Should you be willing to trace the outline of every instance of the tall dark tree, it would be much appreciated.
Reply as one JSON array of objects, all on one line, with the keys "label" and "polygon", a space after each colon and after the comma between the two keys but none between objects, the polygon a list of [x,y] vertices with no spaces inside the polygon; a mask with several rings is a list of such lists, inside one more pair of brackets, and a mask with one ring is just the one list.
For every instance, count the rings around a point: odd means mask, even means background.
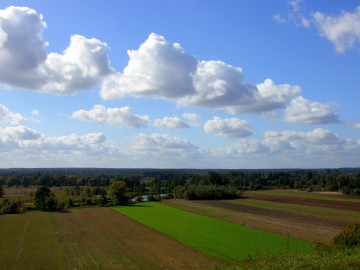
[{"label": "tall dark tree", "polygon": [[49,188],[45,186],[40,186],[35,193],[35,198],[34,200],[35,208],[39,210],[46,211],[51,211],[56,209],[57,207],[57,202],[55,194],[52,192],[51,192]]},{"label": "tall dark tree", "polygon": [[128,199],[125,193],[127,187],[125,182],[117,180],[118,181],[113,181],[109,187],[109,195],[113,200],[116,205],[122,205],[127,203]]},{"label": "tall dark tree", "polygon": [[2,186],[0,184],[0,198],[2,198],[5,193],[4,194],[4,190]]}]

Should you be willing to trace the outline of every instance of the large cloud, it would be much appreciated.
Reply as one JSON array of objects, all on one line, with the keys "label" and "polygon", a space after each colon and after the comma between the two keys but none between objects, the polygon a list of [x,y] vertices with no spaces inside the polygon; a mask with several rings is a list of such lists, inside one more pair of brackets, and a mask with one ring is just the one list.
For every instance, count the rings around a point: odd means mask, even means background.
[{"label": "large cloud", "polygon": [[308,132],[301,132],[290,130],[265,132],[262,139],[243,138],[224,148],[206,150],[196,146],[188,140],[167,134],[140,134],[132,138],[134,142],[124,149],[106,143],[105,135],[101,133],[91,133],[83,135],[72,134],[64,136],[46,136],[33,129],[23,126],[0,128],[0,147],[2,166],[7,167],[21,166],[26,167],[90,166],[115,167],[141,167],[183,168],[188,167],[199,168],[219,167],[224,168],[254,168],[316,167],[328,167],[357,166],[360,158],[360,140],[345,138],[328,130],[318,128]]},{"label": "large cloud", "polygon": [[317,128],[308,132],[300,132],[291,130],[279,131],[266,131],[262,140],[248,139],[241,139],[226,147],[218,149],[213,153],[221,160],[223,161],[228,160],[228,166],[239,164],[245,164],[249,167],[259,168],[270,167],[274,168],[297,167],[309,168],[318,167],[330,167],[357,166],[360,155],[360,140],[356,140],[349,138],[342,138],[337,134],[325,129]]},{"label": "large cloud", "polygon": [[324,104],[317,102],[310,101],[300,96],[292,100],[290,104],[286,109],[285,114],[285,121],[291,123],[314,124],[322,124],[335,123],[339,122],[338,116],[337,116],[332,107],[328,104]]},{"label": "large cloud", "polygon": [[148,127],[150,119],[148,115],[140,116],[142,115],[133,114],[131,107],[113,108],[107,108],[101,105],[95,105],[94,108],[88,111],[84,110],[80,110],[76,111],[72,114],[72,118],[93,121],[106,124],[122,126],[127,126],[137,128]]},{"label": "large cloud", "polygon": [[0,105],[0,124],[5,124],[18,125],[26,120],[26,118],[20,114],[19,113],[15,113],[11,111],[5,106],[1,104]]},{"label": "large cloud", "polygon": [[213,117],[213,119],[206,122],[204,126],[205,131],[208,133],[213,133],[217,135],[230,138],[233,137],[247,137],[251,135],[252,133],[251,127],[249,123],[245,120],[243,120],[236,118],[221,119],[220,117]]},{"label": "large cloud", "polygon": [[313,18],[319,30],[321,35],[325,37],[334,44],[335,48],[339,53],[343,53],[346,50],[351,48],[360,41],[360,5],[352,12],[343,12],[337,16],[333,16],[329,15],[319,12],[313,13]]},{"label": "large cloud", "polygon": [[188,105],[219,109],[226,109],[235,113],[258,112],[265,112],[285,107],[292,98],[300,92],[300,88],[296,86],[285,85],[276,85],[272,80],[268,79],[263,83],[257,85],[244,83],[242,70],[220,61],[200,61],[193,56],[185,52],[183,48],[177,43],[171,44],[163,37],[153,33],[148,38],[138,50],[128,51],[129,61],[127,66],[122,73],[113,74],[105,79],[100,94],[106,100],[120,98],[127,96],[147,96],[174,101],[181,105]]},{"label": "large cloud", "polygon": [[191,76],[196,70],[197,64],[196,58],[186,53],[179,44],[169,44],[164,37],[152,33],[144,43],[142,44],[138,50],[129,50],[128,53],[130,59],[127,66],[122,74],[118,73],[107,78],[104,83],[101,94],[104,99],[109,99],[120,98],[126,96],[152,96],[158,98],[175,98],[194,93],[194,89]]},{"label": "large cloud", "polygon": [[208,167],[207,160],[211,156],[207,151],[203,150],[193,144],[189,141],[172,135],[166,134],[152,133],[154,134],[140,134],[133,138],[134,144],[124,151],[128,155],[128,159],[142,166],[175,168],[196,167]]},{"label": "large cloud", "polygon": [[67,166],[71,167],[78,166],[82,166],[86,167],[93,166],[100,166],[109,167],[109,161],[122,156],[121,151],[116,147],[105,144],[105,135],[101,133],[91,133],[81,136],[76,134],[72,134],[65,136],[46,136],[41,134],[35,130],[24,126],[19,126],[15,127],[10,127],[0,128],[0,151],[2,154],[2,167],[50,167]]},{"label": "large cloud", "polygon": [[10,88],[20,87],[21,88],[63,94],[72,94],[84,89],[90,88],[100,83],[105,76],[112,72],[106,52],[107,48],[106,44],[96,39],[89,39],[79,35],[72,36],[69,47],[61,54],[53,53],[47,54],[46,49],[47,43],[42,36],[43,32],[46,28],[46,24],[41,14],[38,14],[35,10],[25,7],[14,7],[12,6],[0,11],[0,84],[5,85]]}]

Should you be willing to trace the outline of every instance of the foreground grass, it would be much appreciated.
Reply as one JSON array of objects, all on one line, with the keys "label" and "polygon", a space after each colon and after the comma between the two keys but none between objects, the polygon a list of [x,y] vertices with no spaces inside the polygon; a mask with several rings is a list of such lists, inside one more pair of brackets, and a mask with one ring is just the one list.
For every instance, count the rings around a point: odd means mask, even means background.
[{"label": "foreground grass", "polygon": [[285,251],[291,252],[296,251],[307,251],[312,249],[314,245],[308,242],[239,225],[199,215],[153,202],[149,202],[133,206],[119,207],[114,207],[113,209],[153,229],[163,233],[175,239],[184,244],[192,247],[210,256],[224,260],[233,261],[241,261],[245,259],[249,256],[267,256],[279,253]]},{"label": "foreground grass", "polygon": [[324,250],[310,253],[294,254],[285,254],[260,258],[256,258],[250,259],[240,265],[234,266],[227,268],[222,268],[222,270],[296,270],[300,269],[313,270],[356,270],[360,269],[360,248],[350,248],[343,250],[336,249]]}]

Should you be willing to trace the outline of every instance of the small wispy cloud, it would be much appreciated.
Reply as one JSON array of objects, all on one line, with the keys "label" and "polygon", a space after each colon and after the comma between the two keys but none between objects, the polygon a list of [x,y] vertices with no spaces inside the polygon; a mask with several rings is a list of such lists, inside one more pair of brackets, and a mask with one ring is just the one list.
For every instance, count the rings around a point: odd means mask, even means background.
[{"label": "small wispy cloud", "polygon": [[360,6],[356,7],[353,11],[342,11],[337,15],[329,15],[319,11],[313,12],[306,11],[302,6],[303,0],[293,0],[287,2],[288,6],[288,11],[283,14],[279,13],[273,16],[273,20],[279,24],[292,23],[298,27],[302,27],[309,29],[313,26],[318,32],[320,36],[325,38],[331,42],[334,45],[337,52],[342,53],[353,48],[355,46],[360,43]]}]

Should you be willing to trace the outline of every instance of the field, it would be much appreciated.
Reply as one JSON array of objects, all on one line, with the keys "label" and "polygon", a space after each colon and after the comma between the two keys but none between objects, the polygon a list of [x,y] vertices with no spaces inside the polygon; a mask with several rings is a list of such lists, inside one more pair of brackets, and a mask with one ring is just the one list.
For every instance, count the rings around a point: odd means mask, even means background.
[{"label": "field", "polygon": [[210,256],[224,260],[237,261],[241,261],[245,259],[249,256],[259,256],[270,255],[285,251],[303,251],[312,249],[314,246],[310,243],[292,238],[247,227],[192,213],[157,203],[150,202],[137,205],[139,206],[114,207],[115,210],[151,228],[167,235]]},{"label": "field", "polygon": [[[64,187],[50,187],[51,192],[55,194],[56,198],[59,203],[66,202],[71,199],[73,205],[78,206],[93,205],[97,203],[100,197],[99,195],[95,195],[91,194],[91,191],[94,190],[94,187],[80,186],[79,189],[79,193],[75,194],[71,192],[76,187],[72,186],[68,186]],[[14,201],[20,200],[25,208],[30,209],[34,209],[34,205],[33,203],[34,199],[34,195],[37,189],[37,186],[33,186],[23,187],[21,186],[17,187],[15,186],[11,187],[3,186],[5,194],[0,200],[0,204],[6,196],[7,200]],[[90,191],[90,195],[86,193],[89,193],[86,191]],[[90,199],[90,203],[86,202]]]},{"label": "field", "polygon": [[281,234],[286,236],[289,235],[296,238],[317,243],[329,243],[333,237],[340,232],[345,225],[354,222],[360,222],[360,203],[355,199],[333,194],[319,194],[315,193],[287,191],[276,191],[248,192],[244,194],[245,199],[221,201],[195,201],[171,200],[163,202],[167,205],[200,214],[227,221]]},{"label": "field", "polygon": [[219,262],[204,255],[142,225],[108,208],[81,208],[62,213],[30,212],[19,215],[6,215],[0,216],[0,230],[1,234],[0,249],[0,269],[6,269],[132,269],[199,269],[211,265],[217,265]]},{"label": "field", "polygon": [[[311,251],[316,243],[329,243],[334,236],[340,232],[345,225],[354,222],[360,222],[360,202],[358,198],[344,196],[336,193],[314,193],[284,190],[246,192],[243,199],[215,201],[191,201],[175,199],[165,200],[159,203],[149,202],[132,206],[108,208],[94,207],[79,207],[60,212],[44,212],[32,211],[16,215],[0,215],[0,269],[151,269],[209,269],[213,266],[218,266],[220,270],[225,265],[233,263],[237,264],[245,259],[261,257],[284,252],[290,258],[294,251]],[[34,188],[11,188],[6,190],[6,196],[13,200],[20,198],[25,202]],[[54,191],[61,200],[67,196],[63,189],[54,187]]]}]

